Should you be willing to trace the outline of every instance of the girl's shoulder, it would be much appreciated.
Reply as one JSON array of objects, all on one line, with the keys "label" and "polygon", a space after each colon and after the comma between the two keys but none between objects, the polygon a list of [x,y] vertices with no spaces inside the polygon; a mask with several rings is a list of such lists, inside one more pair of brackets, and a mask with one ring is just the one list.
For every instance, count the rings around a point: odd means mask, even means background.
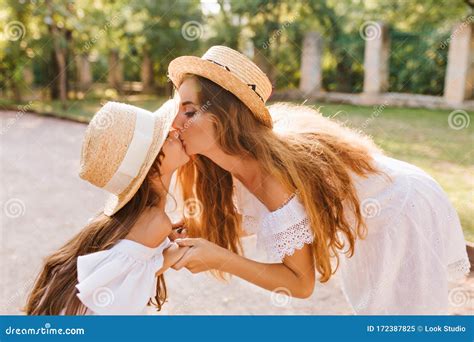
[{"label": "girl's shoulder", "polygon": [[164,264],[163,251],[172,244],[167,237],[162,244],[155,248],[151,248],[134,241],[126,239],[121,240],[109,249],[77,257],[77,288],[79,292],[77,296],[90,311],[96,314],[141,314],[146,307],[149,298],[153,296],[153,291],[156,286],[156,273]]}]

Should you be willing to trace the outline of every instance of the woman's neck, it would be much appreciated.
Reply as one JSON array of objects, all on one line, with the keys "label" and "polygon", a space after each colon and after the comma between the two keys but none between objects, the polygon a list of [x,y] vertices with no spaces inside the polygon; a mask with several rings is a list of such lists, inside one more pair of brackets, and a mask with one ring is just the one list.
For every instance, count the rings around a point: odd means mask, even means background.
[{"label": "woman's neck", "polygon": [[262,172],[258,161],[249,156],[235,155],[230,155],[219,149],[214,149],[216,150],[209,151],[204,155],[225,170],[229,172],[251,191],[252,191],[262,186]]},{"label": "woman's neck", "polygon": [[226,154],[220,149],[206,152],[205,156],[224,169],[232,174],[236,178],[262,203],[271,211],[278,209],[291,195],[279,181],[275,176],[265,173],[257,160],[249,156],[235,156]]}]

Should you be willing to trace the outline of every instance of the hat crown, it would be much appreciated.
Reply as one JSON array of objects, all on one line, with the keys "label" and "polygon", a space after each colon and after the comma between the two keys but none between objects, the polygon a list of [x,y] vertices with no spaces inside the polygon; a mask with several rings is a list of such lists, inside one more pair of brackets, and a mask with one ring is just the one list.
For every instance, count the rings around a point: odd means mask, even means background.
[{"label": "hat crown", "polygon": [[137,111],[141,111],[146,115],[152,115],[151,113],[136,107],[122,103],[112,102],[108,102],[95,114],[86,131],[81,154],[80,177],[94,185],[102,188],[109,182],[116,172],[125,157],[129,146],[133,138],[136,121]]},{"label": "hat crown", "polygon": [[235,50],[225,46],[212,46],[201,58],[212,62],[222,67],[233,74],[254,91],[262,101],[264,103],[267,101],[271,94],[272,90],[272,84],[264,72],[253,62],[246,56]]},{"label": "hat crown", "polygon": [[202,57],[188,56],[184,56],[178,57],[171,61],[168,67],[168,76],[176,87],[180,87],[187,74],[196,75],[208,79],[234,95],[247,107],[258,121],[271,129],[273,125],[272,119],[265,104],[272,92],[272,85],[270,81],[263,71],[254,63],[248,58],[239,52],[224,46],[212,46]]}]

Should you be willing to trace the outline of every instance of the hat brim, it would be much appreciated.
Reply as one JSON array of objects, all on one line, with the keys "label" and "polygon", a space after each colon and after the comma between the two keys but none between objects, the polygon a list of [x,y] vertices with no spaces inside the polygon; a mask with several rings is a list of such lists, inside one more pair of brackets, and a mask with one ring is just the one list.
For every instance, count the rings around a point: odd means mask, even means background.
[{"label": "hat brim", "polygon": [[146,159],[138,174],[126,189],[119,195],[110,194],[106,201],[104,208],[104,214],[108,216],[112,216],[126,205],[137,192],[147,175],[166,139],[171,128],[173,122],[177,114],[176,108],[174,100],[167,100],[153,115],[155,120],[154,139],[149,149]]},{"label": "hat brim", "polygon": [[180,86],[184,76],[187,74],[192,74],[204,77],[212,81],[232,93],[244,103],[254,114],[259,121],[270,128],[272,127],[272,119],[269,112],[261,98],[247,85],[242,82],[239,78],[219,65],[210,61],[194,56],[181,56],[170,62],[168,69],[168,76],[176,87]]}]

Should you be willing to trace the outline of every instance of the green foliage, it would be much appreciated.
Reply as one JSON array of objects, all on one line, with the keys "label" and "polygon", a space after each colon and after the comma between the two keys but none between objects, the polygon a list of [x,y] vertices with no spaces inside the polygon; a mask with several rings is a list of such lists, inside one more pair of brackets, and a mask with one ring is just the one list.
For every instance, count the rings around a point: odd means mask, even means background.
[{"label": "green foliage", "polygon": [[[19,40],[9,40],[4,34],[0,38],[0,78],[1,96],[16,97],[28,92],[24,71],[31,68],[34,76],[34,86],[47,89],[55,86],[57,70],[54,59],[54,46],[51,31],[53,25],[58,31],[58,47],[66,49],[68,86],[73,89],[77,79],[76,55],[85,55],[90,62],[94,83],[106,83],[110,68],[109,54],[115,50],[123,64],[124,81],[140,81],[143,75],[145,55],[152,59],[151,72],[155,89],[163,92],[167,84],[166,67],[172,59],[181,55],[199,55],[212,45],[220,44],[232,47],[251,55],[269,76],[276,88],[297,88],[300,80],[300,64],[304,34],[309,31],[317,31],[323,36],[324,44],[323,68],[323,87],[330,91],[361,92],[363,84],[364,41],[358,32],[364,22],[382,20],[389,26],[391,39],[390,72],[390,91],[440,95],[443,91],[448,45],[444,44],[451,33],[454,24],[463,20],[470,14],[469,7],[462,0],[450,1],[425,0],[419,1],[393,0],[389,1],[317,0],[300,1],[280,0],[219,0],[213,5],[208,2],[196,0],[134,0],[130,1],[120,0],[35,0],[0,0],[0,36],[5,27],[14,20],[25,26],[25,35]],[[186,39],[184,31],[189,22],[194,25],[191,39]]]},{"label": "green foliage", "polygon": [[448,33],[429,32],[425,32],[413,34],[403,32],[391,31],[391,44],[394,49],[390,57],[390,86],[389,91],[397,92],[429,94],[438,96],[443,94],[445,73],[447,64],[447,54],[448,50],[441,42],[445,41],[448,37]]}]

